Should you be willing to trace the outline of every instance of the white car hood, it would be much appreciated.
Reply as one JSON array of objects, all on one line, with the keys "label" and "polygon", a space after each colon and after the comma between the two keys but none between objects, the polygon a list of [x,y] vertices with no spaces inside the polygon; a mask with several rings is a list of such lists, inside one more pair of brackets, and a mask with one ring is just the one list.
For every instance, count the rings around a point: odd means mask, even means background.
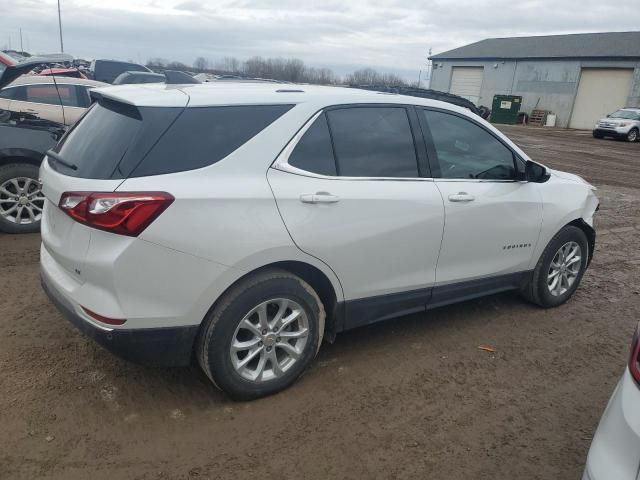
[{"label": "white car hood", "polygon": [[558,170],[554,170],[547,167],[548,172],[552,175],[564,180],[573,181],[571,182],[580,183],[586,185],[592,189],[592,190],[596,190],[596,187],[592,185],[581,177],[575,174]]}]

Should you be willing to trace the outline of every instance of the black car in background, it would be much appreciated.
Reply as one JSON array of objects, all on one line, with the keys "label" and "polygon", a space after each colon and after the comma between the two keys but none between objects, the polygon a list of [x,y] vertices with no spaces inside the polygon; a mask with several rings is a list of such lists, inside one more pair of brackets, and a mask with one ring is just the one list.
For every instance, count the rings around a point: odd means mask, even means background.
[{"label": "black car in background", "polygon": [[92,79],[103,82],[112,84],[116,78],[125,72],[140,72],[153,73],[150,69],[142,65],[128,62],[113,60],[98,59],[91,62],[89,73]]}]

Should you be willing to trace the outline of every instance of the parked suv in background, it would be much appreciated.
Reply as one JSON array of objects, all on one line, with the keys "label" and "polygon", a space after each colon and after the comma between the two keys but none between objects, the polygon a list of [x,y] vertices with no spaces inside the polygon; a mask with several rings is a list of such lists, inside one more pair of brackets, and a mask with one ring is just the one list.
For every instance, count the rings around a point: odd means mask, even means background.
[{"label": "parked suv in background", "polygon": [[496,292],[518,290],[535,304],[550,308],[563,303],[575,292],[594,251],[593,216],[598,204],[593,187],[575,175],[548,169],[534,162],[493,126],[464,108],[433,100],[345,88],[268,84],[225,83],[182,86],[132,85],[95,90],[99,102],[70,130],[40,168],[45,201],[41,255],[42,283],[50,298],[77,327],[108,348],[132,360],[165,365],[187,365],[194,356],[212,381],[235,398],[255,398],[285,389],[309,366],[323,339],[355,327]]},{"label": "parked suv in background", "polygon": [[145,72],[152,73],[150,69],[142,65],[129,62],[125,62],[116,60],[109,60],[99,59],[91,62],[89,71],[93,79],[97,81],[103,82],[111,84],[118,76],[125,72]]},{"label": "parked suv in background", "polygon": [[593,137],[598,138],[610,137],[624,139],[630,142],[635,142],[640,140],[640,108],[624,108],[613,113],[598,121],[593,130]]}]

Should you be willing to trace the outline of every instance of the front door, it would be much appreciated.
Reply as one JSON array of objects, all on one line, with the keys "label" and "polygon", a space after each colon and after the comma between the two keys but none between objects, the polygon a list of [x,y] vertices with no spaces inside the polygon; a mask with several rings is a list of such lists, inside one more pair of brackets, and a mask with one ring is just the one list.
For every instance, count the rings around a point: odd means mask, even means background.
[{"label": "front door", "polygon": [[319,115],[293,140],[295,147],[286,149],[267,175],[284,221],[296,245],[303,251],[320,259],[332,268],[341,281],[347,303],[371,301],[369,310],[363,308],[350,321],[350,327],[384,318],[386,313],[422,310],[435,280],[435,269],[443,232],[443,206],[440,194],[434,182],[420,177],[415,144],[407,110],[401,106],[363,106],[327,110]]},{"label": "front door", "polygon": [[485,279],[490,282],[485,285],[500,285],[491,281],[527,270],[538,239],[542,221],[542,204],[537,184],[517,181],[516,174],[519,160],[508,146],[486,128],[461,115],[435,110],[420,109],[419,115],[427,133],[427,142],[436,184],[442,195],[445,208],[445,228],[436,276],[438,286],[478,280],[477,285],[480,290]]}]

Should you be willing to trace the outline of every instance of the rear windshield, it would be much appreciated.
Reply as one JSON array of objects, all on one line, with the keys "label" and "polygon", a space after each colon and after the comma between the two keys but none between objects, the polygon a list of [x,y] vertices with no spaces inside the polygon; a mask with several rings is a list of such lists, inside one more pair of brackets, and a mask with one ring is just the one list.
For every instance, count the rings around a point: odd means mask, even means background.
[{"label": "rear windshield", "polygon": [[123,179],[129,177],[149,176],[191,170],[213,164],[227,156],[290,109],[292,105],[272,105],[188,108],[143,107],[139,108],[102,99],[90,109],[80,122],[65,136],[54,150],[67,165],[54,160],[49,162],[53,168],[69,176],[96,179]]}]

